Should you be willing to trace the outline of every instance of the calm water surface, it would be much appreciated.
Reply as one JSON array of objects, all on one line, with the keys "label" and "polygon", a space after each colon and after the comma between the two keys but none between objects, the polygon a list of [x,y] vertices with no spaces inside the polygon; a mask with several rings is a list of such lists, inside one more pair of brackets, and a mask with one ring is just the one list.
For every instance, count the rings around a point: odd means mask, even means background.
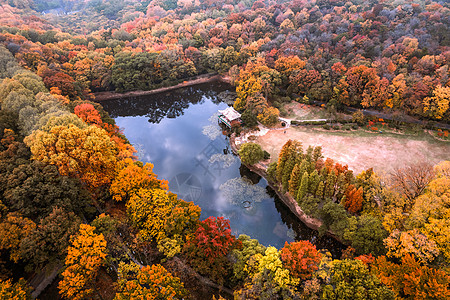
[{"label": "calm water surface", "polygon": [[162,94],[106,101],[101,103],[137,150],[139,159],[154,164],[154,171],[160,179],[167,179],[171,190],[187,201],[193,201],[202,208],[202,219],[212,216],[222,216],[230,220],[232,232],[236,235],[245,234],[257,239],[266,246],[270,245],[280,248],[287,242],[302,239],[310,240],[320,248],[328,248],[336,254],[340,247],[334,240],[326,238],[318,238],[316,232],[309,229],[296,219],[267,186],[266,180],[251,172],[241,164],[240,159],[231,153],[227,137],[223,135],[217,123],[217,111],[228,106],[220,100],[219,93],[232,89],[229,85],[218,83],[211,83],[173,91]]}]

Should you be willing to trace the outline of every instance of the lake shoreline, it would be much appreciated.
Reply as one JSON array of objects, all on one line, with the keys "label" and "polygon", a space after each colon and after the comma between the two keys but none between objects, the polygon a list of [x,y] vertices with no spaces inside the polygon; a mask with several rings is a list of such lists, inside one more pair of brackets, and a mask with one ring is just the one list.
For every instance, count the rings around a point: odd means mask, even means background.
[{"label": "lake shoreline", "polygon": [[195,79],[191,79],[172,86],[164,87],[146,91],[140,90],[123,93],[120,93],[112,91],[94,93],[94,101],[99,102],[118,99],[122,98],[143,96],[152,95],[174,90],[184,88],[201,84],[213,82],[218,81],[224,82],[230,84],[231,81],[228,75],[213,74],[198,75]]},{"label": "lake shoreline", "polygon": [[[309,228],[318,231],[322,225],[322,221],[307,215],[301,208],[297,203],[293,197],[287,193],[281,192],[281,188],[280,184],[277,184],[268,179],[267,172],[267,167],[263,164],[259,162],[253,165],[246,165],[251,171],[266,179],[268,184],[275,192],[280,199],[299,220]],[[238,150],[237,146],[235,142],[235,134],[232,134],[229,140],[231,148],[234,154],[238,155]],[[340,243],[344,245],[348,244],[343,241],[335,234],[327,229],[326,234]]]}]

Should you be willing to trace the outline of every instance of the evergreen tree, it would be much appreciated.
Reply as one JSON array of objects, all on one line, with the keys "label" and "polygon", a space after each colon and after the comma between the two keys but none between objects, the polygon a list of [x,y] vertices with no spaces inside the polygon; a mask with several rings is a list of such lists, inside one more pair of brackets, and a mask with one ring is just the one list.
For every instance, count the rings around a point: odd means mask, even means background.
[{"label": "evergreen tree", "polygon": [[289,157],[285,164],[282,177],[282,183],[283,191],[285,192],[288,190],[289,186],[289,181],[291,177],[291,175],[295,165],[296,165],[297,156],[295,152],[292,152]]},{"label": "evergreen tree", "polygon": [[310,174],[317,169],[315,167],[315,163],[314,161],[310,161],[309,163],[308,161],[307,168],[307,172]]},{"label": "evergreen tree", "polygon": [[271,164],[270,162],[268,169],[267,168],[268,179],[271,181],[276,182],[277,162],[273,162]]},{"label": "evergreen tree", "polygon": [[305,172],[308,172],[309,163],[308,162],[306,159],[305,159],[301,160],[301,161],[299,165],[299,169],[301,175],[302,174]]},{"label": "evergreen tree", "polygon": [[343,196],[345,192],[348,185],[346,182],[345,174],[344,173],[340,173],[337,178],[336,187],[336,195],[337,199],[341,199]]},{"label": "evergreen tree", "polygon": [[355,178],[352,170],[347,170],[349,171],[345,172],[345,180],[347,184],[352,184],[355,180]]},{"label": "evergreen tree", "polygon": [[308,192],[315,195],[317,189],[319,184],[320,178],[317,170],[314,170],[309,176],[309,181]]},{"label": "evergreen tree", "polygon": [[319,159],[323,158],[322,153],[322,147],[320,146],[316,146],[313,151],[313,159],[316,163]]},{"label": "evergreen tree", "polygon": [[282,184],[283,190],[283,191],[287,191],[289,187],[289,180],[293,169],[295,165],[298,161],[303,155],[302,145],[300,142],[296,141],[292,141],[289,147],[286,151],[282,151],[287,153],[286,154],[282,154],[288,158],[284,161],[284,164],[283,169],[281,175],[281,180],[279,179],[278,174],[278,168],[277,170],[277,174],[278,180],[280,180]]},{"label": "evergreen tree", "polygon": [[329,174],[328,170],[329,172],[328,168],[324,167],[322,167],[320,171],[320,174],[325,180],[328,176],[328,172]]},{"label": "evergreen tree", "polygon": [[335,185],[337,180],[337,176],[335,171],[333,169],[328,175],[327,180],[324,191],[324,196],[325,198],[330,199],[332,198],[335,192]]},{"label": "evergreen tree", "polygon": [[308,189],[309,181],[309,176],[307,172],[304,172],[302,177],[300,187],[297,194],[297,202],[300,203],[307,193]]},{"label": "evergreen tree", "polygon": [[300,174],[301,176],[299,164],[296,164],[293,169],[292,172],[289,182],[289,191],[290,195],[295,196],[297,193],[299,187],[299,183],[301,179]]},{"label": "evergreen tree", "polygon": [[322,180],[320,180],[316,191],[315,194],[318,197],[322,199],[323,199],[324,193],[324,181]]},{"label": "evergreen tree", "polygon": [[306,151],[305,158],[308,162],[311,162],[313,159],[313,152],[314,148],[310,145],[310,147],[309,145]]},{"label": "evergreen tree", "polygon": [[279,182],[283,181],[282,180],[283,172],[284,167],[286,162],[289,157],[290,147],[291,146],[293,141],[292,140],[288,140],[283,146],[281,150],[279,155],[278,160],[276,171],[276,177]]}]

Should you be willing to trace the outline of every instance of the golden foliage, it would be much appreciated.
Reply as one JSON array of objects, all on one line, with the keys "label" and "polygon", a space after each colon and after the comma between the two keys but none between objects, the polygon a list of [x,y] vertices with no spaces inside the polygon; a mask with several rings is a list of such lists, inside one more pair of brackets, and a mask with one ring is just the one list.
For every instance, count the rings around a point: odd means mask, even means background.
[{"label": "golden foliage", "polygon": [[112,142],[105,130],[92,125],[82,129],[72,125],[66,126],[55,126],[48,132],[38,130],[24,140],[30,148],[34,159],[57,166],[61,175],[79,178],[91,189],[95,189],[111,182],[116,168],[118,150],[116,144]]},{"label": "golden foliage", "polygon": [[106,250],[106,241],[101,233],[98,235],[94,233],[95,227],[81,223],[79,232],[68,249],[68,253],[65,262],[66,268],[62,274],[63,278],[58,285],[60,292],[65,298],[72,300],[79,300],[84,299],[94,292],[93,283],[97,274],[98,270],[103,263],[107,255]]},{"label": "golden foliage", "polygon": [[168,190],[168,182],[164,180],[158,180],[156,175],[153,172],[153,166],[150,162],[142,166],[142,163],[133,161],[133,160],[129,158],[120,162],[117,166],[118,170],[117,174],[111,184],[110,192],[114,200],[119,201],[126,200],[133,195],[135,195],[141,188],[150,189],[158,188],[159,189]]}]

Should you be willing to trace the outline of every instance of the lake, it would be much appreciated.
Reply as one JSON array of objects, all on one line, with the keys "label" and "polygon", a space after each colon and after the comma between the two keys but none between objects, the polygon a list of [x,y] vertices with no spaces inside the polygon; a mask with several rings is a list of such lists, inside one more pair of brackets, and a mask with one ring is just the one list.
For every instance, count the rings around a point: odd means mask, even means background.
[{"label": "lake", "polygon": [[223,135],[217,121],[218,111],[229,106],[220,100],[222,92],[235,90],[231,86],[218,82],[213,82],[154,95],[135,97],[100,102],[137,150],[139,159],[144,162],[151,162],[158,177],[169,181],[170,190],[186,201],[192,201],[202,208],[201,220],[211,216],[221,216],[230,220],[232,232],[236,235],[245,234],[257,239],[264,245],[282,248],[286,241],[291,242],[295,240],[309,240],[320,248],[328,248],[336,257],[343,246],[328,237],[318,237],[317,232],[308,228],[295,217],[276,196],[265,180],[242,165],[239,158],[231,153],[227,136]]}]

